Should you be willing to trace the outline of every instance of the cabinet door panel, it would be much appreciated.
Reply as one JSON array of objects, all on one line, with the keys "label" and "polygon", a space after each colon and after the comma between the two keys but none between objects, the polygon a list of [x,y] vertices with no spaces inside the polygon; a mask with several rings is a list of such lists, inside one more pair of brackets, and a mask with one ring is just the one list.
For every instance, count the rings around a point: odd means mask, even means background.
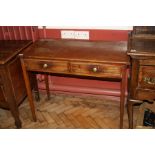
[{"label": "cabinet door panel", "polygon": [[9,75],[11,80],[13,91],[16,101],[16,103],[22,102],[21,101],[24,97],[25,95],[26,97],[26,93],[25,82],[24,82],[22,70],[20,62],[19,57],[16,57],[8,66],[9,74],[11,75]]}]

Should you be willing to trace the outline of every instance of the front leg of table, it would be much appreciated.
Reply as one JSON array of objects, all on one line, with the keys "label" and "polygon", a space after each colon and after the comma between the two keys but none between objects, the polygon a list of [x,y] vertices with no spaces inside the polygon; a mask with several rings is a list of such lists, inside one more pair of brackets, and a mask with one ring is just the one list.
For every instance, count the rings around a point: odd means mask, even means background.
[{"label": "front leg of table", "polygon": [[36,121],[35,106],[34,105],[32,93],[31,88],[29,77],[28,75],[28,71],[26,70],[26,66],[25,65],[22,57],[24,56],[22,55],[20,55],[21,59],[20,58],[22,67],[24,79],[25,80],[25,84],[27,92],[29,103],[31,109],[33,120]]}]

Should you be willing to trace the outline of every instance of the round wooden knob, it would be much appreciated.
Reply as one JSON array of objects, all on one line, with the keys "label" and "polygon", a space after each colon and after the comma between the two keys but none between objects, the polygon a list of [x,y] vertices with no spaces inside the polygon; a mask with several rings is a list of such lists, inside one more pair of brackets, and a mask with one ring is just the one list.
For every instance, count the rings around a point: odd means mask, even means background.
[{"label": "round wooden knob", "polygon": [[97,72],[97,68],[95,66],[93,69],[93,72]]},{"label": "round wooden knob", "polygon": [[43,68],[47,68],[48,66],[49,65],[45,64],[44,63]]}]

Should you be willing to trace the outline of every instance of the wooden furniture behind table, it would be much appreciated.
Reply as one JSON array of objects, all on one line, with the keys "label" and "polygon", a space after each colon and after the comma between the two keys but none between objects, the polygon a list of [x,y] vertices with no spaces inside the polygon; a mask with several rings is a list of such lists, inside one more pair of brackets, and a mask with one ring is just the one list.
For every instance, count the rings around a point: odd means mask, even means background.
[{"label": "wooden furniture behind table", "polygon": [[129,119],[129,127],[133,129],[133,105],[136,103],[142,103],[144,99],[145,100],[152,101],[155,99],[155,27],[151,26],[142,26],[137,27],[139,26],[133,28],[133,30],[129,37],[129,45],[127,54],[131,57],[131,75],[129,87],[128,107]]},{"label": "wooden furniture behind table", "polygon": [[21,126],[21,122],[19,118],[18,106],[24,98],[26,95],[26,90],[24,81],[22,71],[20,60],[18,55],[21,51],[32,43],[32,41],[12,41],[8,40],[10,41],[0,41],[0,107],[2,108],[9,109],[11,112],[15,120],[15,124],[19,129]]},{"label": "wooden furniture behind table", "polygon": [[127,74],[127,70],[129,63],[128,57],[126,53],[127,49],[127,42],[106,42],[84,41],[62,40],[40,40],[37,41],[26,49],[20,55],[22,67],[28,95],[28,97],[34,121],[36,120],[35,108],[32,96],[31,86],[28,75],[29,71],[37,72],[55,74],[53,75],[73,76],[85,78],[94,78],[100,80],[108,80],[121,81],[121,87],[120,85],[121,90],[120,101],[120,128],[123,128],[123,119],[125,99],[125,93]]}]

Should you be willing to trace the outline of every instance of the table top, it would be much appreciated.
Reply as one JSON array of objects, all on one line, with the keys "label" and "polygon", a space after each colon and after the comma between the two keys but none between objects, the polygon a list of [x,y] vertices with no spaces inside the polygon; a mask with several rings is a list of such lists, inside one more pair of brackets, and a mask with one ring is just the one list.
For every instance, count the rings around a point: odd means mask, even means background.
[{"label": "table top", "polygon": [[105,63],[109,62],[112,63],[125,64],[129,65],[129,58],[127,55],[127,42],[125,41],[88,41],[68,40],[38,40],[33,44],[31,45],[22,52],[23,56],[23,58],[38,59],[44,59],[51,60],[49,59],[55,60],[53,59],[59,60],[86,61],[100,62]]},{"label": "table top", "polygon": [[32,43],[32,41],[28,40],[0,40],[0,64],[4,64],[8,62],[10,60],[16,55],[23,49]]}]

